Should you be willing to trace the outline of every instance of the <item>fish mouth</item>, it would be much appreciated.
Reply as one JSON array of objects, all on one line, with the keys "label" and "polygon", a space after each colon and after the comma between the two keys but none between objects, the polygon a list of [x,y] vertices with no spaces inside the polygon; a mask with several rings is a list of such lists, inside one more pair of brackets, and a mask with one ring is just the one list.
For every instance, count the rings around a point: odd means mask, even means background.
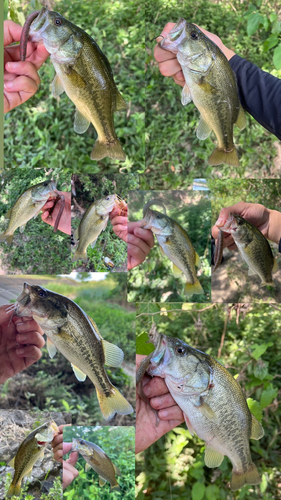
[{"label": "fish mouth", "polygon": [[157,350],[156,349],[154,356],[151,358],[150,363],[150,367],[149,371],[153,376],[153,371],[157,371],[158,372],[154,374],[161,376],[161,369],[168,365],[170,361],[171,357],[170,349],[168,347],[168,342],[165,335],[162,335],[161,341],[158,343]]},{"label": "fish mouth", "polygon": [[238,227],[235,217],[236,217],[236,215],[232,213],[230,213],[228,218],[223,226],[218,226],[223,232],[234,233],[237,231]]},{"label": "fish mouth", "polygon": [[[44,6],[39,12],[37,16],[35,17],[30,26],[30,36],[32,36],[32,41],[38,41],[33,38],[37,32],[45,29],[45,24],[49,23],[48,22],[48,9]],[[41,35],[40,33],[40,37],[41,39]]]},{"label": "fish mouth", "polygon": [[[164,34],[158,36],[156,40],[161,48],[172,52],[176,54],[178,51],[178,47],[182,42],[186,36],[186,23],[185,19],[181,18],[177,23],[172,29],[169,33],[161,32]],[[158,40],[161,36],[162,38],[160,41]]]}]

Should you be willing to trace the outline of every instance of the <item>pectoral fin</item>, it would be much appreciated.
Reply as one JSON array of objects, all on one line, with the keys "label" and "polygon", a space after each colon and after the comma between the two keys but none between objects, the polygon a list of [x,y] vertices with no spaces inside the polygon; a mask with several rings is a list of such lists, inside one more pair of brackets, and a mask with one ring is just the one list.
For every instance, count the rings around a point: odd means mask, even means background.
[{"label": "pectoral fin", "polygon": [[53,97],[57,98],[58,97],[64,92],[64,89],[60,79],[57,74],[55,77],[52,83],[52,90],[51,90]]},{"label": "pectoral fin", "polygon": [[121,472],[119,468],[115,465],[113,463],[113,465],[115,472],[116,475],[121,476]]},{"label": "pectoral fin", "polygon": [[200,395],[198,404],[195,405],[202,413],[205,417],[212,421],[214,421],[218,422],[218,420],[217,416],[210,406],[205,402],[204,401],[202,395],[201,397]]},{"label": "pectoral fin", "polygon": [[117,367],[121,366],[122,363],[124,358],[124,354],[122,350],[117,346],[102,339],[102,343],[104,351],[105,357],[105,364],[108,366],[113,367]]},{"label": "pectoral fin", "polygon": [[191,102],[192,101],[192,97],[188,86],[186,85],[185,85],[182,91],[181,100],[182,105],[184,106]]},{"label": "pectoral fin", "polygon": [[86,473],[90,468],[91,470],[91,466],[87,463],[86,462],[85,469]]},{"label": "pectoral fin", "polygon": [[199,140],[205,140],[210,134],[212,130],[210,127],[204,120],[201,115],[198,127],[196,131],[196,134]]},{"label": "pectoral fin", "polygon": [[83,134],[88,128],[90,124],[89,120],[83,116],[77,108],[76,109],[74,121],[74,131],[79,134]]},{"label": "pectoral fin", "polygon": [[251,434],[250,438],[253,439],[257,440],[261,439],[264,435],[264,430],[262,426],[258,420],[252,414],[252,423]]},{"label": "pectoral fin", "polygon": [[221,464],[224,458],[224,455],[219,452],[214,450],[208,446],[207,446],[205,450],[205,463],[207,467],[212,468],[219,467]]},{"label": "pectoral fin", "polygon": [[85,381],[86,378],[86,374],[83,372],[77,367],[73,364],[71,364],[72,367],[76,377],[79,381]]},{"label": "pectoral fin", "polygon": [[48,336],[47,338],[47,348],[50,358],[53,358],[55,355],[57,351],[57,349],[55,345],[49,338]]}]

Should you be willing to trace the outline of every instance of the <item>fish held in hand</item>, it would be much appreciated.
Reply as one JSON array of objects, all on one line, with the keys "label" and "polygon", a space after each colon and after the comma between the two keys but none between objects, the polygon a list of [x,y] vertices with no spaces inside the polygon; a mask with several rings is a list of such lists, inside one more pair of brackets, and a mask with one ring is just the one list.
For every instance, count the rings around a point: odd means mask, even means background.
[{"label": "fish held in hand", "polygon": [[149,229],[155,234],[161,250],[162,254],[167,256],[173,263],[173,271],[176,278],[184,273],[186,280],[185,293],[189,298],[194,294],[205,294],[196,274],[195,266],[200,266],[200,259],[194,248],[190,239],[187,233],[179,224],[164,213],[159,212],[150,208],[151,204],[163,206],[163,200],[152,200],[144,206],[143,215],[145,222],[143,226],[145,229]]},{"label": "fish held in hand", "polygon": [[239,162],[236,149],[233,140],[233,128],[235,123],[242,130],[246,125],[246,118],[239,99],[236,77],[226,57],[216,44],[205,35],[196,25],[186,22],[182,17],[171,31],[158,43],[161,48],[175,53],[184,75],[186,84],[183,89],[181,103],[186,106],[192,100],[200,113],[200,121],[196,132],[198,139],[205,140],[213,129],[219,144],[208,159],[209,165],[217,165],[224,163],[235,167],[239,166]]},{"label": "fish held in hand", "polygon": [[59,433],[59,429],[54,421],[51,421],[40,426],[29,434],[20,445],[15,457],[11,461],[9,465],[15,469],[14,476],[6,497],[10,498],[13,496],[20,496],[21,492],[21,483],[24,477],[31,474],[34,465],[37,461],[39,462],[43,458],[45,449],[48,443],[52,441],[55,436]]},{"label": "fish held in hand", "polygon": [[228,218],[224,226],[219,228],[220,230],[231,234],[243,259],[249,267],[248,275],[258,275],[261,280],[261,286],[276,286],[271,275],[278,271],[278,263],[274,257],[269,243],[263,234],[259,230],[259,229],[240,215],[230,213]]},{"label": "fish held in hand", "polygon": [[114,465],[108,456],[100,447],[95,444],[79,438],[77,439],[73,439],[72,446],[72,451],[77,451],[80,453],[87,463],[86,466],[86,471],[92,468],[99,476],[99,482],[100,486],[104,486],[104,484],[108,481],[111,487],[110,491],[120,491],[120,487],[116,479],[116,475],[122,475],[118,467]]},{"label": "fish held in hand", "polygon": [[25,282],[23,291],[17,299],[15,310],[16,316],[32,316],[47,336],[47,346],[50,357],[54,357],[57,350],[70,362],[76,377],[80,381],[84,381],[87,375],[95,386],[102,414],[106,420],[113,418],[116,413],[126,415],[133,412],[133,408],[117,389],[110,381],[103,365],[118,367],[122,365],[124,354],[120,348],[106,341],[102,338],[94,321],[74,302],[68,298],[39,286],[31,285]]},{"label": "fish held in hand", "polygon": [[56,185],[54,181],[44,181],[27,189],[18,199],[12,208],[6,213],[5,218],[9,220],[8,228],[0,236],[0,242],[5,242],[10,246],[12,242],[14,233],[18,227],[21,233],[24,231],[26,223],[31,219],[37,217],[42,208],[50,197],[57,197],[56,189]]},{"label": "fish held in hand", "polygon": [[249,443],[249,439],[260,439],[264,434],[262,426],[249,410],[245,397],[239,384],[225,368],[211,356],[191,347],[179,339],[162,335],[160,348],[154,351],[154,355],[150,360],[150,366],[147,372],[152,376],[159,376],[163,378],[172,396],[183,412],[187,426],[191,434],[195,433],[206,442],[205,457],[205,462],[208,467],[219,467],[225,455],[229,458],[233,465],[232,476],[230,486],[233,491],[240,489],[245,484],[255,485],[260,483],[261,479],[256,467],[252,461]]},{"label": "fish held in hand", "polygon": [[46,49],[51,55],[51,60],[57,73],[52,85],[52,93],[54,97],[59,97],[64,91],[75,105],[76,109],[74,124],[75,133],[84,134],[91,122],[97,131],[98,137],[91,154],[91,160],[100,160],[106,156],[118,160],[125,160],[126,156],[118,139],[114,127],[114,112],[126,108],[126,104],[115,84],[110,63],[97,44],[86,32],[66,19],[58,13],[43,8],[36,16],[29,16],[23,29],[21,44],[21,58],[25,61],[28,35],[30,40],[34,42],[43,42]]},{"label": "fish held in hand", "polygon": [[97,201],[90,205],[84,214],[79,225],[74,234],[74,240],[78,242],[78,246],[72,258],[72,261],[76,261],[80,259],[87,263],[87,247],[91,244],[92,248],[94,246],[100,233],[106,229],[110,213],[113,209],[115,204],[117,203],[117,199],[116,195],[110,195],[105,198]]}]

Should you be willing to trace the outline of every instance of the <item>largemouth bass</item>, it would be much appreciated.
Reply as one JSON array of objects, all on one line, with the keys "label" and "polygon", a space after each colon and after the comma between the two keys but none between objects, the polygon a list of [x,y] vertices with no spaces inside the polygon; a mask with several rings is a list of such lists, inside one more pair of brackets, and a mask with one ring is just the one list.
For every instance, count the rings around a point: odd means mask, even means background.
[{"label": "largemouth bass", "polygon": [[[99,160],[107,156],[119,160],[125,160],[126,156],[118,139],[114,127],[114,112],[126,108],[126,104],[115,84],[111,67],[108,60],[94,40],[84,31],[66,19],[58,13],[49,11],[43,7],[36,17],[32,16],[29,34],[29,40],[36,42],[42,42],[49,53],[56,72],[52,87],[52,93],[54,97],[59,97],[64,91],[75,105],[76,109],[74,124],[75,133],[84,134],[91,122],[97,131],[98,137],[91,154],[91,160]],[[28,31],[24,27],[21,44],[26,45]],[[22,59],[25,59],[24,49]]]},{"label": "largemouth bass", "polygon": [[[278,263],[274,257],[270,246],[267,240],[257,227],[239,215],[230,213],[228,218],[224,226],[219,228],[220,230],[231,234],[243,259],[249,267],[248,275],[252,275],[257,274],[261,280],[261,286],[276,286],[273,281],[272,274],[278,271]],[[221,238],[220,245],[221,247],[223,243]]]},{"label": "largemouth bass", "polygon": [[205,140],[213,129],[218,141],[218,145],[211,155],[208,161],[210,165],[218,165],[222,163],[237,167],[239,163],[236,149],[233,140],[233,127],[235,123],[242,130],[246,125],[246,120],[244,112],[239,100],[236,77],[226,57],[216,44],[207,37],[196,25],[186,22],[182,17],[176,25],[159,43],[160,47],[176,54],[178,61],[182,68],[186,83],[183,89],[181,103],[186,106],[192,100],[200,113],[200,121],[196,132],[198,139]]},{"label": "largemouth bass", "polygon": [[99,485],[102,486],[108,481],[111,487],[110,491],[120,491],[120,487],[116,479],[115,475],[122,475],[118,467],[114,465],[108,456],[100,447],[93,443],[84,440],[80,438],[77,439],[73,439],[72,446],[72,451],[77,451],[80,453],[87,463],[85,469],[86,471],[92,468],[99,476]]},{"label": "largemouth bass", "polygon": [[117,203],[117,199],[116,195],[110,195],[105,198],[97,201],[90,205],[84,214],[79,225],[74,234],[74,240],[79,241],[78,246],[72,258],[72,261],[76,261],[80,259],[86,262],[87,260],[87,248],[90,244],[94,246],[100,233],[106,229],[110,213],[113,209],[115,204]]},{"label": "largemouth bass", "polygon": [[14,476],[7,494],[7,498],[14,496],[20,496],[21,492],[21,483],[24,476],[31,474],[34,464],[43,458],[45,449],[48,443],[52,441],[55,436],[59,433],[59,429],[54,421],[42,425],[30,433],[19,446],[16,456],[11,461],[9,465],[15,469]]},{"label": "largemouth bass", "polygon": [[229,458],[233,465],[232,476],[230,485],[233,492],[246,484],[259,484],[261,479],[256,467],[252,461],[249,444],[249,439],[260,439],[264,434],[262,426],[249,410],[245,397],[240,386],[228,371],[212,357],[198,350],[191,347],[179,339],[161,335],[160,349],[156,350],[150,360],[150,366],[147,371],[152,376],[158,376],[163,378],[173,398],[183,411],[186,424],[191,434],[195,433],[206,442],[205,457],[205,462],[208,467],[219,467],[225,455]]},{"label": "largemouth bass", "polygon": [[74,302],[68,298],[39,286],[34,286],[24,283],[23,291],[17,299],[15,310],[16,316],[32,316],[42,328],[47,337],[47,346],[50,357],[54,357],[57,350],[62,353],[71,364],[77,379],[82,382],[88,376],[96,388],[98,399],[103,416],[107,420],[112,418],[116,413],[126,415],[133,412],[133,408],[117,389],[111,383],[105,370],[104,365],[115,367],[121,366],[124,354],[120,348],[106,341],[102,338],[94,321]]},{"label": "largemouth bass", "polygon": [[167,256],[173,263],[173,271],[176,278],[183,273],[187,281],[185,288],[185,293],[189,298],[194,294],[205,294],[196,274],[195,266],[200,266],[200,259],[194,248],[188,235],[184,229],[174,220],[167,215],[149,208],[152,205],[163,205],[163,200],[152,200],[144,206],[143,215],[145,222],[143,226],[145,229],[149,229],[155,234],[161,250],[162,254]]},{"label": "largemouth bass", "polygon": [[18,227],[21,233],[24,231],[26,223],[32,218],[35,218],[39,213],[44,205],[51,196],[57,197],[56,190],[56,185],[54,181],[44,181],[27,189],[18,199],[12,208],[6,213],[5,218],[10,220],[7,229],[0,236],[0,242],[5,242],[10,246],[12,242],[14,233]]}]

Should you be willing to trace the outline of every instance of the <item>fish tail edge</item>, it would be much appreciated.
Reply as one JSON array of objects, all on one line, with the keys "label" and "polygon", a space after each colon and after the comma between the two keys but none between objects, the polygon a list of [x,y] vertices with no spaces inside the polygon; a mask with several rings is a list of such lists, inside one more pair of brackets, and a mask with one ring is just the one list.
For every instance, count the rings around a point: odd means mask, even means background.
[{"label": "fish tail edge", "polygon": [[204,294],[204,291],[199,281],[199,280],[192,284],[186,283],[185,286],[184,292],[187,297],[191,297],[194,294]]},{"label": "fish tail edge", "polygon": [[104,142],[102,142],[97,139],[91,153],[91,159],[94,160],[100,160],[108,156],[109,157],[113,159],[120,160],[124,161],[126,158],[126,156],[118,139],[116,137],[115,141],[109,144]]},{"label": "fish tail edge", "polygon": [[6,498],[10,498],[14,496],[20,496],[21,490],[21,483],[17,483],[15,486],[12,482],[7,493]]},{"label": "fish tail edge", "polygon": [[0,243],[3,242],[4,242],[8,245],[11,245],[13,240],[13,234],[11,235],[5,234],[7,233],[4,233],[0,234]]},{"label": "fish tail edge", "polygon": [[115,413],[123,415],[127,415],[133,413],[134,410],[130,404],[120,392],[112,384],[111,388],[111,392],[110,396],[106,396],[105,394],[101,392],[97,389],[97,395],[101,410],[101,411],[106,421],[110,419],[116,414]]},{"label": "fish tail edge", "polygon": [[223,163],[227,164],[227,165],[235,167],[239,167],[239,161],[236,148],[234,147],[232,151],[228,152],[226,152],[217,148],[213,151],[208,160],[209,165],[219,165]]},{"label": "fish tail edge", "polygon": [[245,471],[232,470],[232,475],[230,485],[232,491],[235,491],[241,488],[246,484],[252,485],[256,485],[261,483],[261,478],[259,473],[254,463],[251,463]]},{"label": "fish tail edge", "polygon": [[121,488],[119,484],[117,482],[115,485],[111,486],[110,492],[111,490],[111,492],[114,491],[121,491]]},{"label": "fish tail edge", "polygon": [[88,258],[87,259],[87,254],[86,250],[85,252],[79,252],[76,250],[72,257],[72,262],[79,261],[77,260],[82,260],[83,262],[87,262]]}]

